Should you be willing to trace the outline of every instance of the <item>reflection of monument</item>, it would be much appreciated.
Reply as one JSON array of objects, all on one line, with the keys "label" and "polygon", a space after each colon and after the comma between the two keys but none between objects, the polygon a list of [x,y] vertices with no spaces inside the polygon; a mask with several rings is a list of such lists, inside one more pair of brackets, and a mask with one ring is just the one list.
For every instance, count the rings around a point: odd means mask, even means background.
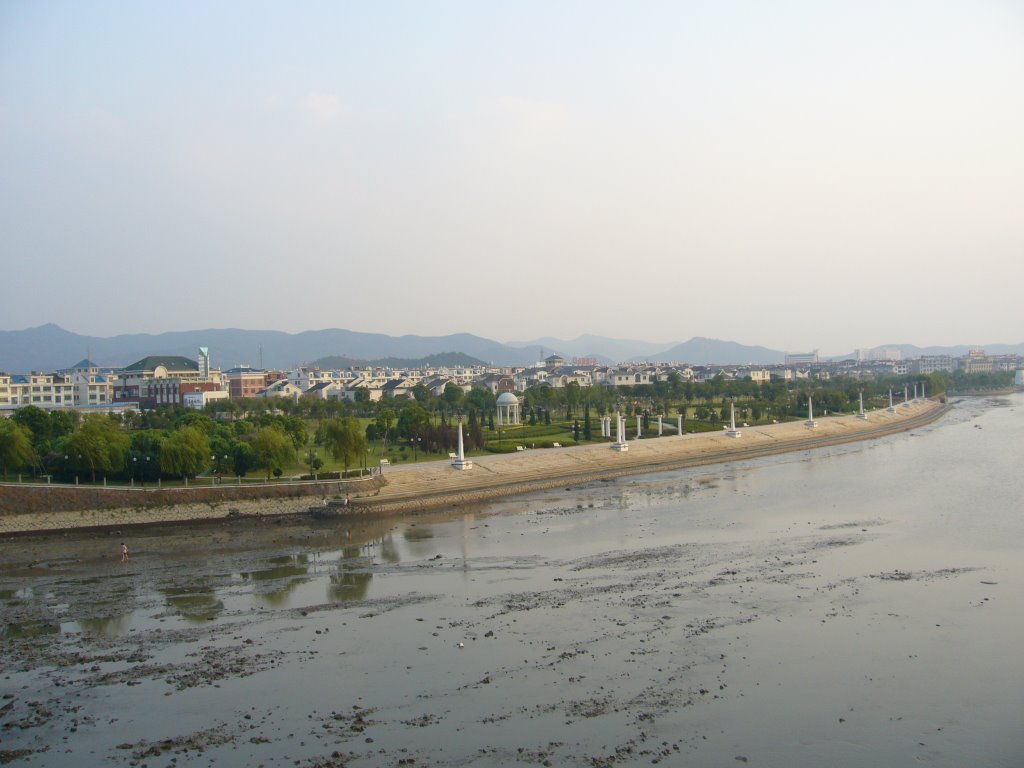
[{"label": "reflection of monument", "polygon": [[864,409],[863,398],[863,392],[861,391],[859,395],[859,401],[860,405],[859,410],[857,417],[861,419],[867,419],[867,415]]},{"label": "reflection of monument", "polygon": [[457,455],[452,461],[452,466],[457,469],[462,470],[468,470],[473,468],[473,461],[465,458],[464,451],[463,428],[461,420],[458,425],[458,451]]},{"label": "reflection of monument", "polygon": [[616,437],[616,442],[611,445],[611,449],[622,452],[628,451],[628,444],[624,439],[624,420],[618,412],[616,415],[617,430]]},{"label": "reflection of monument", "polygon": [[741,432],[736,429],[735,414],[734,402],[730,402],[730,420],[731,426],[726,432],[727,437],[738,438],[741,436]]},{"label": "reflection of monument", "polygon": [[809,394],[808,399],[808,403],[809,413],[808,420],[804,423],[808,427],[813,428],[817,427],[817,423],[814,419],[813,414],[813,398]]},{"label": "reflection of monument", "polygon": [[520,406],[518,398],[512,392],[505,392],[498,396],[496,402],[497,414],[497,425],[503,426],[520,425]]}]

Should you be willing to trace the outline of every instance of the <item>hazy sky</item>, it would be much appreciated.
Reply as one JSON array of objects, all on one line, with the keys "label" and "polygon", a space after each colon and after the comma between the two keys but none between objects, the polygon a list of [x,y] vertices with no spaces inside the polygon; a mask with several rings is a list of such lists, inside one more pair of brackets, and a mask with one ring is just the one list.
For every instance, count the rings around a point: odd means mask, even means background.
[{"label": "hazy sky", "polygon": [[224,327],[300,330],[334,327],[399,335],[468,332],[504,341],[588,333],[663,342],[708,336],[781,349],[837,353],[887,343],[1020,343],[1024,332],[1024,4],[1016,0],[800,2],[302,2],[0,2],[0,330],[14,330],[50,322],[90,335]]}]

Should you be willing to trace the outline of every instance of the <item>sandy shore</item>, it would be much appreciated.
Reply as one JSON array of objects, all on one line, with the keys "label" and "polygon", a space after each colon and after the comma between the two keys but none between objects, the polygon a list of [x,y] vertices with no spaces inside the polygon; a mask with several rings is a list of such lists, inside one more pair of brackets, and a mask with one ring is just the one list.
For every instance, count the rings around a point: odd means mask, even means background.
[{"label": "sandy shore", "polygon": [[[812,430],[803,421],[744,428],[739,438],[730,438],[723,432],[664,436],[631,441],[627,452],[614,451],[605,443],[477,457],[472,470],[460,471],[441,461],[390,468],[385,472],[386,485],[371,496],[352,498],[351,512],[378,515],[454,506],[581,482],[723,462],[873,438],[919,427],[940,417],[948,407],[930,400],[897,406],[894,412],[883,410],[870,411],[866,420],[853,415],[820,418]],[[85,509],[73,511],[7,515],[0,518],[0,536],[81,529],[192,522],[242,516],[303,514],[316,499],[301,498],[176,505],[152,509]]]}]

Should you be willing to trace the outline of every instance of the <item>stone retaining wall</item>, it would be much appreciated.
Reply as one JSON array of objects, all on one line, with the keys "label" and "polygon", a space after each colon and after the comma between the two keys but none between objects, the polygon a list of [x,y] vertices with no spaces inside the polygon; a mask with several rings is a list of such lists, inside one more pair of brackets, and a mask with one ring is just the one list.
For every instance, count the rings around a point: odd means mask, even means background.
[{"label": "stone retaining wall", "polygon": [[383,477],[375,476],[358,480],[330,481],[260,485],[229,485],[136,489],[83,486],[11,484],[0,486],[0,516],[98,509],[106,510],[121,509],[144,510],[165,508],[174,506],[215,507],[251,500],[262,502],[298,498],[308,508],[310,498],[356,496],[374,493],[383,485]]}]

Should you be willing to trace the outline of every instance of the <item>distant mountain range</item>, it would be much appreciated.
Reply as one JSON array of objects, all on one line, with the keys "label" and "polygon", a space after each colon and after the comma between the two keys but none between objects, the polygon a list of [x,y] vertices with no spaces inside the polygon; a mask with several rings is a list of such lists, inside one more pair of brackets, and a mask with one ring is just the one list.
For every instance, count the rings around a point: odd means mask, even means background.
[{"label": "distant mountain range", "polygon": [[0,331],[0,370],[20,373],[68,368],[86,357],[102,367],[122,367],[150,355],[182,355],[195,360],[199,346],[209,347],[213,366],[224,369],[244,364],[269,368],[289,368],[299,364],[310,364],[327,356],[366,361],[388,358],[417,361],[431,354],[461,353],[475,359],[502,365],[524,365],[535,360],[530,352],[469,334],[456,334],[442,337],[406,336],[397,337],[338,329],[328,329],[291,334],[279,331],[228,329],[215,329],[149,334],[134,334],[109,337],[93,337],[76,334],[52,324],[19,331]]},{"label": "distant mountain range", "polygon": [[[606,365],[621,362],[683,362],[694,365],[771,364],[784,362],[785,352],[697,336],[684,343],[657,343],[585,335],[569,341],[552,338],[503,343],[466,333],[433,337],[409,335],[397,337],[339,329],[326,329],[292,334],[266,330],[218,329],[96,337],[79,335],[52,324],[16,331],[0,331],[0,370],[9,373],[46,372],[67,368],[87,357],[102,367],[122,367],[150,355],[180,355],[196,359],[198,346],[209,347],[213,365],[224,370],[241,364],[269,368],[288,368],[301,364],[315,364],[325,368],[369,363],[406,367],[418,362],[433,365],[469,365],[476,361],[494,365],[513,366],[529,365],[555,353],[571,362],[573,358],[588,357]],[[893,344],[880,347],[899,349],[905,358],[942,354],[965,355],[971,346],[933,347]],[[989,354],[1024,354],[1024,343],[1015,345],[999,344],[982,345]]]},{"label": "distant mountain range", "polygon": [[460,352],[448,352],[427,355],[421,358],[401,358],[391,357],[363,360],[334,356],[329,356],[317,359],[311,364],[322,370],[338,370],[351,368],[355,366],[362,367],[379,367],[400,369],[405,368],[425,368],[458,367],[467,368],[486,365],[485,362]]}]

